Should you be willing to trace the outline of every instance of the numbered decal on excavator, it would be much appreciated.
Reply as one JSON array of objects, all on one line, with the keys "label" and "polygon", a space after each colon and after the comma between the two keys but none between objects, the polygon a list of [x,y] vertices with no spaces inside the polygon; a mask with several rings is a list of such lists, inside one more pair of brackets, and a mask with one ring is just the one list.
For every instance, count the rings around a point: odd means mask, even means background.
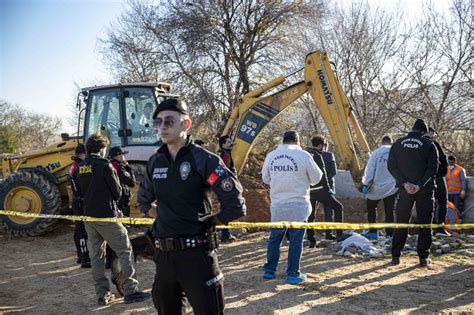
[{"label": "numbered decal on excavator", "polygon": [[279,111],[266,105],[262,103],[258,103],[254,106],[243,116],[237,137],[246,142],[251,144],[262,129],[269,121],[279,113]]}]

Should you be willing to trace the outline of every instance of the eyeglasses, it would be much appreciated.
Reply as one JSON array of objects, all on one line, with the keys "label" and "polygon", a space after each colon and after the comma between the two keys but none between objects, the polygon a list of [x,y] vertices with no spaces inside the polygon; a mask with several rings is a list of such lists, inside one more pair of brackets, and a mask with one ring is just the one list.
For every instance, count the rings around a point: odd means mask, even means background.
[{"label": "eyeglasses", "polygon": [[[154,127],[157,128],[161,128],[162,126],[165,128],[172,128],[177,121],[173,119],[164,119],[158,118],[154,120]],[[179,122],[181,122],[180,120]]]}]

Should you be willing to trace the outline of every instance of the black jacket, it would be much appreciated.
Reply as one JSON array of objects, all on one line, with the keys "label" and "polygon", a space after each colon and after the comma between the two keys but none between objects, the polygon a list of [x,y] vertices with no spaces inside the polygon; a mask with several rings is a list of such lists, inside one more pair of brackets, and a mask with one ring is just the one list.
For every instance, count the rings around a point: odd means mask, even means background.
[{"label": "black jacket", "polygon": [[[138,195],[138,203],[141,211],[149,211],[152,202],[157,201],[157,216],[153,228],[155,237],[160,238],[181,237],[203,235],[215,216],[221,222],[225,224],[244,215],[246,211],[245,201],[242,195],[242,186],[236,178],[225,166],[218,156],[194,144],[189,138],[186,144],[178,153],[173,162],[166,145],[163,145],[149,160]],[[212,207],[209,195],[211,188],[219,199],[221,210],[216,214],[211,214]]]},{"label": "black jacket", "polygon": [[326,191],[330,191],[331,190],[327,176],[327,172],[326,168],[322,154],[322,151],[320,151],[314,148],[315,147],[311,147],[307,149],[308,152],[313,155],[313,159],[322,172],[322,176],[321,179],[318,184],[311,186],[311,189],[315,189],[314,188],[318,189],[322,188]]},{"label": "black jacket", "polygon": [[114,168],[117,173],[120,183],[122,187],[122,191],[120,199],[118,203],[119,209],[122,210],[129,205],[132,196],[130,188],[135,187],[136,179],[134,173],[131,167],[127,164],[125,165],[114,159],[111,159],[111,162]]},{"label": "black jacket", "polygon": [[121,195],[122,188],[120,184],[118,176],[112,165],[108,160],[96,155],[88,155],[84,161],[78,165],[78,179],[80,192],[83,197],[83,208],[85,216],[98,217],[102,218],[107,217],[113,217],[117,216],[117,202]]},{"label": "black jacket", "polygon": [[71,187],[72,195],[72,200],[71,205],[74,215],[83,215],[82,208],[82,197],[79,190],[78,185],[78,166],[83,160],[77,157],[73,156],[73,163],[70,168],[67,175]]},{"label": "black jacket", "polygon": [[437,141],[433,140],[432,140],[436,147],[438,152],[439,160],[439,166],[438,170],[436,174],[436,177],[443,177],[447,175],[448,165],[446,156],[441,146]]},{"label": "black jacket", "polygon": [[421,188],[432,188],[438,167],[438,152],[433,142],[429,139],[423,136],[418,132],[410,132],[408,135],[397,140],[392,146],[389,152],[388,165],[388,170],[395,179],[398,187],[403,187],[404,183],[409,182],[417,185]]},{"label": "black jacket", "polygon": [[328,184],[332,191],[335,192],[335,188],[334,177],[336,176],[337,172],[335,157],[333,153],[328,151],[322,151],[322,156],[324,161],[326,174],[328,182]]}]

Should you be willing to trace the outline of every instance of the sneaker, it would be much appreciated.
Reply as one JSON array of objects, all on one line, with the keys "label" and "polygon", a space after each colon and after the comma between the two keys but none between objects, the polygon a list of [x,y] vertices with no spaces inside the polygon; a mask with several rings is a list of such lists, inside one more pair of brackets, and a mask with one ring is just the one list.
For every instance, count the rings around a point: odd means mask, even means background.
[{"label": "sneaker", "polygon": [[305,281],[307,277],[306,276],[304,273],[300,273],[300,275],[298,276],[288,276],[287,279],[287,283],[290,284],[297,284]]},{"label": "sneaker", "polygon": [[400,259],[401,258],[392,256],[391,263],[391,265],[399,265],[400,263]]},{"label": "sneaker", "polygon": [[274,275],[276,274],[268,271],[265,271],[263,275],[263,279],[270,280],[275,279],[276,276]]},{"label": "sneaker", "polygon": [[145,292],[139,291],[132,294],[125,296],[124,301],[125,304],[129,304],[133,303],[140,302],[147,300],[151,298],[151,294]]},{"label": "sneaker", "polygon": [[419,261],[419,267],[428,267],[429,263],[430,265],[430,260],[427,258],[420,258]]},{"label": "sneaker", "polygon": [[98,298],[98,305],[103,305],[101,306],[107,305],[115,299],[115,295],[113,294],[109,291],[102,297]]},{"label": "sneaker", "polygon": [[361,233],[360,235],[368,239],[377,240],[378,238],[378,234],[376,233]]}]

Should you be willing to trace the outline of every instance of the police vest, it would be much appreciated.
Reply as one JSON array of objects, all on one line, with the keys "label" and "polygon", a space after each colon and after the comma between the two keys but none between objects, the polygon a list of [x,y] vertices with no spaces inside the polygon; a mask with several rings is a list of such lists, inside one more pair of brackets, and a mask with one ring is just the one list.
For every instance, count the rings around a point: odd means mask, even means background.
[{"label": "police vest", "polygon": [[459,165],[455,164],[455,166],[452,170],[448,167],[447,178],[446,176],[447,182],[448,193],[461,193],[462,190],[461,185],[460,172],[461,174],[462,169]]}]

